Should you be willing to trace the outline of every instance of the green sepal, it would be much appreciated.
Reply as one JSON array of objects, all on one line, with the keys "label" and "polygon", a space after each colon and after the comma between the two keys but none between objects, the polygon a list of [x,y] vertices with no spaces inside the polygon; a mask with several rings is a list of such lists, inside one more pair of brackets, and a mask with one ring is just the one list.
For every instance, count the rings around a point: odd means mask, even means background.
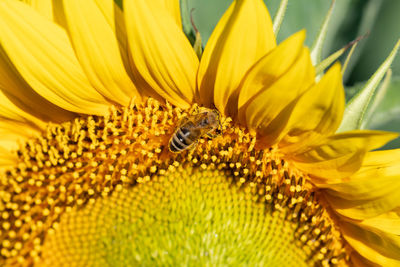
[{"label": "green sepal", "polygon": [[274,18],[273,27],[274,32],[276,36],[278,35],[280,27],[284,18],[287,9],[288,1],[289,0],[281,0],[278,11],[277,12]]},{"label": "green sepal", "polygon": [[311,49],[311,58],[314,66],[320,63],[321,59],[322,51],[328,30],[329,22],[331,18],[333,11],[335,3],[335,0],[332,0],[332,2],[327,14],[326,15],[320,29]]},{"label": "green sepal", "polygon": [[400,39],[393,49],[390,54],[378,69],[367,82],[363,88],[352,98],[346,106],[342,122],[338,130],[340,132],[357,129],[361,129],[364,123],[365,115],[373,100],[376,89],[385,75],[394,59],[397,52],[400,44]]},{"label": "green sepal", "polygon": [[194,43],[195,45],[196,35],[195,31],[192,26],[191,13],[189,10],[188,0],[180,0],[181,13],[182,21],[182,25],[183,31],[193,47]]},{"label": "green sepal", "polygon": [[182,23],[183,30],[188,39],[193,47],[194,50],[198,58],[200,59],[203,51],[202,40],[200,33],[194,24],[192,15],[193,9],[189,11],[188,1],[186,0],[180,0],[181,5]]}]

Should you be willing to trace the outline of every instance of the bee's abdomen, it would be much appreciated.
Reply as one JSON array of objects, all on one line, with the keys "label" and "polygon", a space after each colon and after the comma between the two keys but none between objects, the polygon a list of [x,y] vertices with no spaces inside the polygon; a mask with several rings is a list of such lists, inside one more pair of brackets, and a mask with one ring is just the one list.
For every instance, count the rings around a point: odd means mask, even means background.
[{"label": "bee's abdomen", "polygon": [[187,149],[193,142],[190,138],[190,132],[185,128],[179,128],[172,137],[170,141],[169,146],[170,151],[174,152],[178,152]]}]

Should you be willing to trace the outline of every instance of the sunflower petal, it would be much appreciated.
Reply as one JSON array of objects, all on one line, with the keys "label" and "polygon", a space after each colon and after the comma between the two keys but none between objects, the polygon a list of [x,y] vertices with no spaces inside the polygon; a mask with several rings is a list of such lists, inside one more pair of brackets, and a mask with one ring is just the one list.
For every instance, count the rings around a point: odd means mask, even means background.
[{"label": "sunflower petal", "polygon": [[125,71],[118,47],[118,43],[113,30],[108,23],[100,8],[91,0],[83,1],[73,0],[63,1],[64,12],[67,23],[67,29],[76,54],[92,86],[104,96],[113,101],[122,105],[127,106],[132,98],[140,99],[140,95],[134,85]]},{"label": "sunflower petal", "polygon": [[[272,130],[277,129],[277,126],[281,127],[285,125],[285,120],[288,120],[290,113],[286,112],[286,108],[300,95],[314,83],[315,73],[310,58],[308,48],[302,48],[302,51],[295,62],[286,73],[285,73],[271,85],[269,85],[251,99],[245,110],[246,120],[246,124],[251,128],[258,129],[262,134],[267,135]],[[270,125],[271,123],[281,112],[283,112],[288,115],[283,119],[279,119],[278,125]],[[261,73],[259,78],[264,77]]]},{"label": "sunflower petal", "polygon": [[305,31],[303,30],[292,35],[284,41],[278,46],[252,66],[252,67],[248,72],[241,83],[239,91],[238,106],[239,113],[244,114],[243,110],[256,95],[270,86],[279,78],[292,66],[301,54],[303,45],[305,38]]},{"label": "sunflower petal", "polygon": [[290,117],[285,130],[280,132],[280,136],[276,139],[281,140],[280,147],[284,153],[292,154],[295,151],[300,151],[304,148],[315,142],[322,137],[330,135],[334,133],[340,124],[343,115],[345,103],[344,90],[342,83],[342,78],[339,62],[331,67],[318,83],[307,91],[300,97],[291,113]]},{"label": "sunflower petal", "polygon": [[[131,54],[129,50],[129,46],[127,36],[125,18],[122,10],[120,6],[113,0],[94,0],[99,8],[103,14],[108,23],[115,33],[118,41],[121,57],[126,71],[131,79],[134,80],[134,75],[132,70],[131,61]],[[177,23],[179,27],[181,27],[180,10],[179,1],[173,0],[161,0],[161,3],[166,7],[169,12],[173,17]]]},{"label": "sunflower petal", "polygon": [[327,191],[330,195],[342,198],[349,201],[371,200],[383,197],[394,190],[392,189],[400,186],[400,166],[397,161],[400,157],[400,149],[396,150],[389,150],[368,152],[363,161],[361,168],[344,182],[343,183],[327,184],[322,184],[318,187],[329,189]]},{"label": "sunflower petal", "polygon": [[328,137],[319,144],[309,148],[309,150],[305,152],[297,154],[292,157],[296,166],[301,169],[306,171],[313,176],[317,177],[322,180],[314,181],[318,183],[328,183],[341,182],[344,177],[348,177],[360,168],[363,159],[366,152],[380,147],[398,136],[397,134],[388,132],[378,131],[352,131],[338,134]]},{"label": "sunflower petal", "polygon": [[400,211],[398,207],[396,211],[392,211],[382,214],[378,216],[363,220],[360,224],[361,225],[365,228],[375,228],[385,232],[400,236]]},{"label": "sunflower petal", "polygon": [[8,120],[10,121],[0,121],[0,137],[1,135],[0,144],[0,168],[9,166],[15,164],[17,159],[15,151],[18,149],[20,143],[24,142],[28,139],[38,135],[40,132],[36,129],[24,123]]},{"label": "sunflower petal", "polygon": [[18,148],[18,142],[23,142],[30,138],[31,138],[41,133],[37,129],[27,124],[15,121],[0,121],[0,134],[1,138],[0,142],[2,147],[10,150],[10,151]]},{"label": "sunflower petal", "polygon": [[200,102],[208,106],[212,106],[212,102],[223,113],[227,113],[226,109],[228,102],[232,102],[229,109],[233,112],[237,111],[236,102],[230,98],[237,98],[238,87],[242,78],[251,66],[275,47],[276,43],[271,18],[262,0],[238,0],[233,2],[229,8],[218,23],[206,45],[201,61],[198,74],[198,85],[200,98]]},{"label": "sunflower petal", "polygon": [[118,41],[119,50],[125,69],[132,81],[134,76],[131,69],[130,60],[130,56],[127,37],[125,21],[124,15],[122,10],[120,6],[113,0],[95,0],[98,7],[100,9],[111,28],[113,30]]},{"label": "sunflower petal", "polygon": [[38,130],[44,130],[46,126],[46,123],[26,112],[25,112],[12,103],[0,90],[0,120],[2,123],[6,123],[8,121],[14,122],[18,122],[31,127]]},{"label": "sunflower petal", "polygon": [[42,17],[26,5],[17,1],[5,1],[0,3],[0,41],[5,52],[20,74],[35,91],[52,103],[68,110],[81,113],[94,114],[102,115],[108,113],[108,103],[98,92],[91,87],[78,62],[76,59],[67,36],[61,28]]},{"label": "sunflower petal", "polygon": [[39,13],[43,16],[50,20],[52,20],[54,19],[53,12],[53,0],[24,0],[23,2],[27,3],[28,4]]},{"label": "sunflower petal", "polygon": [[[65,110],[49,102],[35,92],[24,80],[12,64],[5,55],[4,51],[0,48],[0,89],[5,98],[20,109],[44,121],[49,121],[60,122],[68,120],[76,116],[75,114]],[[6,102],[0,102],[4,105],[7,105]]]},{"label": "sunflower petal", "polygon": [[358,253],[372,262],[377,263],[382,266],[400,266],[400,236],[389,234],[382,232],[375,232],[364,229],[358,226],[351,223],[344,222],[340,224],[340,228],[343,235],[346,240]]},{"label": "sunflower petal", "polygon": [[166,9],[170,14],[173,18],[178,26],[179,27],[181,28],[182,26],[181,18],[180,5],[180,1],[178,0],[158,0],[163,4],[164,4]]},{"label": "sunflower petal", "polygon": [[17,160],[17,155],[14,153],[10,152],[10,150],[0,145],[0,171],[1,171],[13,165],[14,165]]},{"label": "sunflower petal", "polygon": [[[397,193],[400,189],[400,167],[398,163],[400,156],[400,149],[396,150],[376,151],[367,153],[362,167],[345,182],[336,184],[329,184],[320,186],[328,189],[325,195],[327,199],[339,214],[353,219],[360,220],[368,219],[371,221],[363,221],[367,224],[372,225],[377,221],[373,221],[374,216],[383,216],[379,219],[375,220],[385,221],[389,224],[396,220],[400,223],[399,217],[394,212],[388,213],[393,209],[400,206],[400,200]],[[400,234],[400,226],[397,226],[397,230],[396,234]]]},{"label": "sunflower petal", "polygon": [[198,59],[189,42],[168,11],[157,5],[157,1],[124,1],[124,11],[129,44],[132,54],[133,67],[138,78],[138,86],[154,91],[158,94],[172,103],[183,108],[187,108],[194,101],[196,72],[198,67]]},{"label": "sunflower petal", "polygon": [[351,250],[349,257],[350,255],[350,260],[354,267],[375,267],[380,266],[370,261],[363,257],[358,253],[354,250],[352,252]]},{"label": "sunflower petal", "polygon": [[53,104],[42,97],[31,88],[21,76],[7,56],[4,50],[0,46],[0,89],[5,100],[0,101],[5,105],[9,101],[11,102],[20,109],[44,121],[49,121],[60,122],[68,120],[77,115],[65,110]]},{"label": "sunflower petal", "polygon": [[399,206],[400,206],[400,200],[398,196],[398,193],[400,189],[400,185],[396,185],[389,188],[386,188],[387,192],[381,197],[370,200],[354,200],[350,201],[346,199],[344,199],[328,194],[327,193],[326,198],[332,207],[335,211],[343,216],[356,220],[360,220],[374,217],[387,212]]}]

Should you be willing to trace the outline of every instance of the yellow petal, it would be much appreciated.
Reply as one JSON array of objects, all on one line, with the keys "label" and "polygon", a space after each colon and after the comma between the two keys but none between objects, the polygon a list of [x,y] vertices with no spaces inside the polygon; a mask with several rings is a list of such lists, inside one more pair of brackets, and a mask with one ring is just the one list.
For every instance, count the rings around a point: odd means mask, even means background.
[{"label": "yellow petal", "polygon": [[22,0],[29,5],[39,13],[43,16],[50,20],[52,20],[54,19],[53,12],[53,0]]},{"label": "yellow petal", "polygon": [[9,149],[10,151],[18,148],[18,142],[23,142],[30,138],[31,138],[40,134],[40,131],[26,124],[20,122],[12,121],[0,121],[0,134],[1,138],[0,142],[2,147]]},{"label": "yellow petal", "polygon": [[0,42],[5,52],[20,74],[29,85],[39,94],[54,104],[71,111],[82,113],[102,115],[108,113],[108,103],[97,91],[92,88],[81,68],[74,54],[67,36],[63,29],[38,14],[28,6],[18,1],[5,1],[0,3]]},{"label": "yellow petal", "polygon": [[0,170],[15,163],[17,158],[16,157],[15,151],[18,147],[19,142],[23,142],[28,139],[38,135],[45,130],[47,124],[41,120],[22,110],[17,106],[0,90],[0,137],[1,135],[0,144]]},{"label": "yellow petal", "polygon": [[21,76],[12,64],[5,53],[1,46],[0,49],[0,89],[6,98],[21,109],[34,116],[39,118],[44,121],[49,121],[60,122],[68,120],[76,116],[76,114],[65,110],[49,102],[34,91]]},{"label": "yellow petal", "polygon": [[78,0],[69,0],[63,2],[64,11],[67,23],[67,32],[68,32],[78,59],[93,87],[104,96],[113,101],[122,105],[127,106],[132,98],[140,99],[140,95],[124,69],[123,63],[119,51],[118,44],[115,33],[108,23],[100,8],[96,4],[93,0],[80,1]]},{"label": "yellow petal", "polygon": [[0,171],[6,170],[8,167],[12,166],[16,163],[17,159],[17,155],[16,154],[11,152],[7,149],[3,147],[0,144]]},{"label": "yellow petal", "polygon": [[330,183],[341,182],[342,179],[349,176],[359,169],[366,152],[380,147],[398,136],[397,134],[388,132],[378,131],[352,131],[338,134],[328,137],[321,142],[321,144],[310,147],[308,151],[292,156],[295,165],[313,176],[320,178],[315,183]]},{"label": "yellow petal", "polygon": [[280,132],[280,136],[276,139],[281,140],[280,145],[280,149],[285,152],[290,154],[314,143],[321,138],[333,134],[340,125],[342,118],[345,104],[344,89],[342,84],[342,80],[340,64],[337,63],[332,67],[328,71],[317,84],[309,89],[300,97],[291,113],[290,117],[285,130]]},{"label": "yellow petal", "polygon": [[237,104],[234,100],[237,96],[239,84],[245,74],[252,65],[276,46],[276,42],[269,13],[262,0],[237,0],[232,3],[217,25],[208,41],[201,59],[198,76],[198,83],[200,102],[206,106],[210,106],[214,103],[217,108],[223,113],[227,113],[226,106],[230,101],[230,112],[235,112],[237,108]]},{"label": "yellow petal", "polygon": [[40,133],[38,130],[24,123],[8,120],[10,121],[0,121],[0,137],[1,135],[0,144],[0,171],[4,167],[10,166],[15,164],[17,159],[15,151],[19,148],[19,145],[29,139],[39,135]]},{"label": "yellow petal", "polygon": [[386,194],[381,197],[375,199],[369,200],[355,200],[351,201],[334,196],[327,193],[326,198],[336,212],[346,217],[356,220],[360,220],[374,217],[387,212],[399,206],[400,206],[400,201],[398,195],[399,189],[400,191],[400,186],[397,185],[390,188]]},{"label": "yellow petal", "polygon": [[366,258],[370,261],[378,264],[382,266],[400,266],[400,236],[390,234],[386,234],[381,232],[377,233],[372,232],[350,223],[344,222],[340,224],[340,228],[347,242],[361,255]]},{"label": "yellow petal", "polygon": [[18,122],[25,125],[33,128],[37,130],[44,130],[46,126],[46,123],[41,120],[22,110],[11,101],[0,91],[0,121],[3,122],[11,121],[12,122]]},{"label": "yellow petal", "polygon": [[124,1],[124,11],[129,44],[131,50],[134,72],[137,76],[137,87],[152,90],[173,104],[183,108],[188,108],[190,104],[194,102],[196,72],[198,67],[198,59],[189,42],[183,32],[165,8],[161,8],[157,1]]},{"label": "yellow petal", "polygon": [[302,51],[303,44],[305,37],[305,31],[303,30],[292,35],[269,53],[262,58],[255,64],[251,68],[241,83],[239,91],[238,107],[239,117],[242,121],[244,119],[245,109],[251,100],[258,94],[270,86],[290,68],[298,58]]},{"label": "yellow petal", "polygon": [[125,20],[123,12],[118,4],[113,0],[95,0],[96,4],[103,14],[108,23],[113,31],[118,41],[119,50],[125,69],[132,81],[134,76],[131,69],[130,56],[126,30]]},{"label": "yellow petal", "polygon": [[272,84],[253,97],[245,109],[246,117],[246,123],[249,128],[258,129],[261,134],[267,135],[274,131],[280,131],[285,125],[285,121],[287,121],[290,116],[291,107],[297,98],[301,94],[314,83],[315,74],[307,48],[303,48],[298,58],[288,71],[281,76]]},{"label": "yellow petal", "polygon": [[377,264],[370,261],[363,257],[358,253],[354,250],[350,252],[350,259],[351,265],[352,263],[354,267],[378,267],[381,266]]},{"label": "yellow petal", "polygon": [[181,16],[180,9],[180,1],[178,0],[158,0],[163,4],[164,4],[167,11],[173,18],[178,26],[178,27],[182,28]]},{"label": "yellow petal", "polygon": [[326,184],[317,185],[320,187],[329,189],[327,191],[330,195],[339,197],[351,201],[369,200],[383,197],[394,190],[392,189],[400,186],[400,165],[399,161],[400,155],[400,149],[396,150],[392,150],[376,151],[367,153],[359,170],[342,183]]},{"label": "yellow petal", "polygon": [[400,210],[398,207],[397,209],[380,215],[375,217],[363,220],[360,224],[363,228],[370,229],[374,228],[389,233],[400,236]]}]

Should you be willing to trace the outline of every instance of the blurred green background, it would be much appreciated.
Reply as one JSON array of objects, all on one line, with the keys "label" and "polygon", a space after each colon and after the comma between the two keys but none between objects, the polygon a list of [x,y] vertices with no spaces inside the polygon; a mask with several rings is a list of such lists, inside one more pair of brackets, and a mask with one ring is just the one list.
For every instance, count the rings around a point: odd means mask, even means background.
[{"label": "blurred green background", "polygon": [[[400,0],[336,0],[333,13],[323,51],[324,57],[341,48],[358,37],[368,33],[367,37],[360,41],[354,53],[344,76],[344,83],[346,87],[347,98],[354,94],[376,70],[389,54],[400,37]],[[318,32],[326,14],[331,4],[331,0],[289,0],[287,11],[278,36],[278,43],[304,27],[307,32],[306,45],[311,46]],[[400,56],[398,55],[392,64],[393,78],[385,96],[365,126],[368,129],[379,129],[400,132]],[[193,10],[193,19],[201,34],[204,43],[206,42],[219,19],[233,0],[187,0],[188,10]],[[273,20],[281,0],[264,0]],[[400,137],[387,145],[385,148],[400,148]],[[346,54],[340,60],[344,62]]]}]

